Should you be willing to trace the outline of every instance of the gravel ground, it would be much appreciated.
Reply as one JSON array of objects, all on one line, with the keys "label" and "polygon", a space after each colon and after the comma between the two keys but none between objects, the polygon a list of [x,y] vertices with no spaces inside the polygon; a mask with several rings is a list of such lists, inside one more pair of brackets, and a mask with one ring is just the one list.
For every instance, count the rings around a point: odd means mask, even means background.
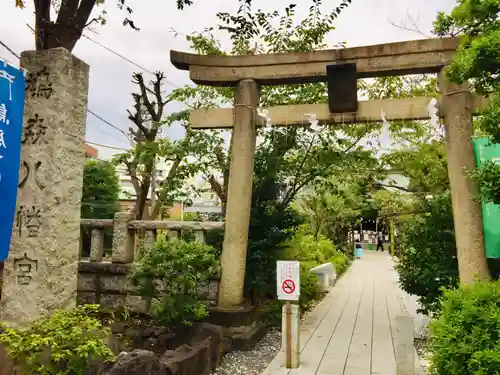
[{"label": "gravel ground", "polygon": [[[275,357],[278,353],[281,347],[281,333],[278,328],[268,332],[261,341],[257,343],[254,349],[250,351],[235,351],[227,354],[224,358],[222,364],[210,375],[237,375],[241,374],[250,375],[259,375]],[[310,310],[301,317],[301,322],[303,322],[316,306],[324,300],[312,301]]]},{"label": "gravel ground", "polygon": [[258,342],[253,350],[249,351],[236,351],[229,353],[225,356],[221,365],[211,375],[237,375],[241,374],[250,375],[257,375],[261,373],[279,352],[281,345],[281,332],[274,330],[268,332],[261,341]]}]

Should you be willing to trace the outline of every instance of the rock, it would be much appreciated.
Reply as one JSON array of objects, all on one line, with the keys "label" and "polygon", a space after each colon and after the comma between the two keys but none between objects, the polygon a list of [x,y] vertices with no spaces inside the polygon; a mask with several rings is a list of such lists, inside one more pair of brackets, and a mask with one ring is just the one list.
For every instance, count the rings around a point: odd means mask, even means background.
[{"label": "rock", "polygon": [[158,340],[156,338],[152,337],[151,337],[146,340],[147,344],[151,346],[152,347],[154,347],[158,345]]},{"label": "rock", "polygon": [[167,333],[168,329],[165,327],[160,327],[155,330],[153,335],[156,337],[158,337],[166,333]]},{"label": "rock", "polygon": [[158,336],[157,338],[159,345],[165,348],[171,347],[171,343],[175,340],[176,336],[174,333],[168,332]]},{"label": "rock", "polygon": [[154,336],[156,329],[155,327],[149,327],[144,329],[142,334],[143,334],[144,337],[150,337]]},{"label": "rock", "polygon": [[128,328],[127,330],[126,328],[125,335],[128,337],[133,340],[138,339],[142,339],[143,335],[143,331],[139,329],[135,328]]},{"label": "rock", "polygon": [[8,358],[7,352],[6,351],[2,345],[0,343],[0,375],[18,375],[19,371],[16,367]]},{"label": "rock", "polygon": [[117,323],[113,323],[111,326],[112,333],[117,334],[121,334],[125,333],[128,327],[128,325],[127,323],[119,322],[115,322]]},{"label": "rock", "polygon": [[228,343],[223,341],[223,331],[222,327],[213,325],[206,323],[202,323],[199,327],[192,342],[194,346],[199,343],[204,342],[208,339],[210,339],[210,348],[212,370],[220,365],[223,355],[229,350],[224,347]]},{"label": "rock", "polygon": [[174,351],[168,350],[165,353],[159,361],[165,366],[167,375],[209,375],[211,369],[210,338],[208,338],[192,347],[186,345],[182,345]]},{"label": "rock", "polygon": [[144,350],[135,350],[129,353],[122,353],[117,357],[116,362],[104,375],[166,375],[165,367],[160,362],[157,357],[153,352]]}]

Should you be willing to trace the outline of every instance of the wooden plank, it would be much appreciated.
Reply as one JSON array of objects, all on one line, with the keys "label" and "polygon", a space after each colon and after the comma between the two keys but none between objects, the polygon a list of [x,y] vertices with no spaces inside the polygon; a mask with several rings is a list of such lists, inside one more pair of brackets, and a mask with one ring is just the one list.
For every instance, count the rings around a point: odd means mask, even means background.
[{"label": "wooden plank", "polygon": [[373,333],[372,356],[372,375],[396,375],[396,366],[394,352],[394,348],[386,301],[386,293],[392,293],[391,284],[387,280],[387,276],[383,271],[387,272],[386,268],[379,268],[376,277],[374,300]]},{"label": "wooden plank", "polygon": [[[358,278],[357,283],[352,283],[351,289],[352,293],[338,324],[325,351],[324,356],[317,371],[317,375],[342,375],[344,371],[344,367],[347,359],[351,341],[356,322],[364,287],[366,286],[365,269],[359,262],[353,264],[356,279]],[[363,278],[361,282],[360,278]]]},{"label": "wooden plank", "polygon": [[342,288],[341,292],[336,297],[333,304],[331,304],[327,313],[317,328],[304,347],[301,353],[301,364],[300,369],[291,371],[290,374],[295,374],[310,373],[315,374],[319,366],[325,351],[335,330],[350,296],[349,288]]},{"label": "wooden plank", "polygon": [[[352,273],[352,267],[340,279],[333,289],[317,306],[315,306],[313,311],[306,316],[305,320],[301,323],[300,332],[300,343],[301,353],[303,353],[308,345],[314,341],[313,336],[330,311],[334,304],[338,303],[337,297],[344,290],[348,290],[351,282],[349,278]],[[303,366],[308,366],[303,363],[303,356],[301,360],[301,367],[297,370],[286,370],[283,365],[285,359],[281,350],[276,357],[268,365],[261,375],[289,374],[292,371],[300,373],[302,375],[308,375],[301,371]],[[315,375],[313,371],[311,375]]]},{"label": "wooden plank", "polygon": [[[428,105],[433,97],[416,97],[414,98],[390,99],[379,100],[359,101],[358,113],[331,114],[327,104],[311,104],[280,106],[265,108],[268,112],[273,126],[308,126],[308,114],[315,114],[320,124],[341,124],[375,122],[381,122],[381,112],[384,111],[386,119],[390,121],[407,120],[429,120]],[[199,109],[190,111],[191,129],[227,129],[233,127],[234,108],[210,108],[208,109]],[[479,112],[487,105],[487,100],[481,96],[473,95],[475,112]],[[257,125],[260,126],[264,125],[264,121],[259,115]]]},{"label": "wooden plank", "polygon": [[306,52],[240,56],[210,56],[170,51],[170,60],[178,69],[189,70],[191,79],[196,83],[217,86],[233,86],[242,79],[253,79],[264,85],[276,85],[296,83],[321,82],[326,82],[326,65],[337,63],[356,63],[360,78],[394,75],[416,74],[437,72],[445,65],[450,62],[459,44],[458,38],[434,38],[430,39],[417,40],[358,47]]},{"label": "wooden plank", "polygon": [[[370,374],[371,364],[372,337],[373,327],[373,298],[375,277],[372,272],[367,271],[369,274],[364,289],[353,334],[352,340],[343,375],[349,375]],[[362,261],[364,266],[368,264],[366,257]]]}]

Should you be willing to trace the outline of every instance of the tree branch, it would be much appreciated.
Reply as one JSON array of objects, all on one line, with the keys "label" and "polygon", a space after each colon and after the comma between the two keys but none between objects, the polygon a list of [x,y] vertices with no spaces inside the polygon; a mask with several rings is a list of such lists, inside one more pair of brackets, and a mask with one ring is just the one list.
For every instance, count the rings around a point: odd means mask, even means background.
[{"label": "tree branch", "polygon": [[224,187],[216,178],[213,174],[210,175],[205,177],[205,178],[209,183],[212,189],[217,195],[223,204],[225,204],[227,200],[227,195],[226,191]]},{"label": "tree branch", "polygon": [[56,20],[56,24],[61,24],[68,25],[70,20],[73,20],[76,16],[78,10],[79,0],[61,0],[61,3],[58,16]]},{"label": "tree branch", "polygon": [[[78,40],[81,35],[86,24],[89,19],[93,9],[96,3],[96,0],[81,0],[80,5],[76,14],[74,21],[74,27],[78,33]],[[76,45],[76,40],[75,43]]]},{"label": "tree branch", "polygon": [[[129,120],[133,122],[143,134],[146,139],[148,139],[149,133],[149,129],[143,124],[144,120],[142,112],[142,109],[141,96],[137,94],[133,94],[133,96],[135,103],[134,105],[135,113],[134,115],[130,110],[126,110],[129,115]],[[137,137],[137,131],[135,134],[137,139],[138,138],[140,137]],[[136,139],[136,143],[140,140]]]},{"label": "tree branch", "polygon": [[139,178],[137,177],[137,173],[136,166],[131,162],[126,162],[124,163],[125,165],[128,173],[131,178],[131,182],[133,186],[137,196],[139,196],[141,192],[141,182]]},{"label": "tree branch", "polygon": [[378,183],[374,183],[373,185],[375,188],[380,187],[394,188],[398,190],[403,191],[410,193],[419,193],[418,191],[414,189],[410,189],[402,186],[386,184],[381,183],[377,182]]},{"label": "tree branch", "polygon": [[166,189],[168,189],[169,185],[166,181],[171,181],[176,175],[177,171],[181,164],[183,159],[182,157],[177,157],[173,163],[171,167],[167,176],[163,182],[163,185],[153,208],[150,215],[150,220],[155,220],[158,216],[160,212],[161,208],[165,203],[165,197],[167,193]]},{"label": "tree branch", "polygon": [[299,166],[294,174],[294,182],[292,186],[288,191],[283,201],[288,202],[287,204],[291,201],[288,193],[291,192],[295,191],[296,188],[298,183],[298,176],[302,169],[309,155],[315,140],[316,134],[314,134],[308,147],[301,162]]},{"label": "tree branch", "polygon": [[417,22],[412,15],[408,12],[407,11],[407,16],[410,21],[412,25],[411,26],[407,26],[402,20],[398,26],[394,21],[389,21],[390,24],[395,27],[404,30],[416,33],[426,38],[430,38],[432,37],[428,35],[422,31],[421,30],[418,26]]},{"label": "tree branch", "polygon": [[48,46],[46,46],[47,37],[50,32],[51,20],[50,16],[50,12],[51,0],[34,0],[35,10],[35,42],[37,51],[38,50],[44,49]]}]

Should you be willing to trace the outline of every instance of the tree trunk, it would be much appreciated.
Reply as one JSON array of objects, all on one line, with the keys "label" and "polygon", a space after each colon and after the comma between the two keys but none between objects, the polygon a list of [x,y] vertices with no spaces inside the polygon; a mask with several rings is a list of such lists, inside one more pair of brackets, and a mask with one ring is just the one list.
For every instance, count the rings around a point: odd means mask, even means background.
[{"label": "tree trunk", "polygon": [[37,50],[42,50],[62,47],[71,52],[82,35],[84,29],[87,25],[92,11],[96,3],[96,0],[62,0],[57,19],[54,23],[50,16],[51,0],[34,0],[35,6],[35,45]]}]

